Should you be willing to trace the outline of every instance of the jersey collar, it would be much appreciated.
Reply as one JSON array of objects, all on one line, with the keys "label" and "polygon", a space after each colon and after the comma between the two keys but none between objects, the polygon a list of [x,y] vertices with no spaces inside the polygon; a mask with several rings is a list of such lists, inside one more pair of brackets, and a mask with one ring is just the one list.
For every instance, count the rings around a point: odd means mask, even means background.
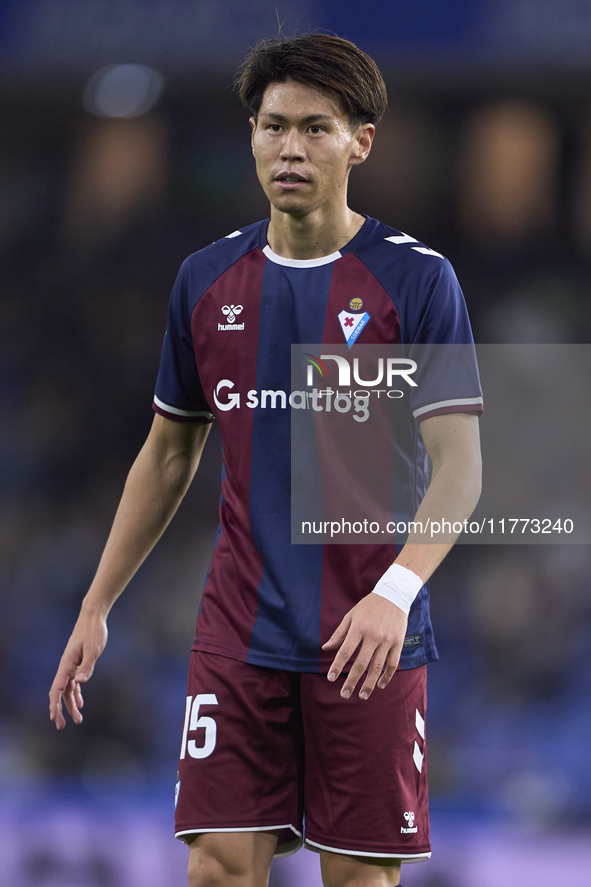
[{"label": "jersey collar", "polygon": [[269,260],[275,263],[287,267],[307,269],[317,267],[332,263],[340,258],[346,253],[354,250],[369,232],[373,220],[365,215],[365,221],[355,236],[339,251],[334,252],[329,255],[307,260],[301,260],[283,257],[273,252],[266,239],[266,234],[268,226],[268,222],[264,227],[262,233],[263,244],[262,251]]},{"label": "jersey collar", "polygon": [[273,252],[268,243],[262,250],[268,259],[280,265],[295,268],[313,268],[332,263],[343,256],[341,252],[337,251],[329,255],[313,259],[301,260],[283,257]]}]

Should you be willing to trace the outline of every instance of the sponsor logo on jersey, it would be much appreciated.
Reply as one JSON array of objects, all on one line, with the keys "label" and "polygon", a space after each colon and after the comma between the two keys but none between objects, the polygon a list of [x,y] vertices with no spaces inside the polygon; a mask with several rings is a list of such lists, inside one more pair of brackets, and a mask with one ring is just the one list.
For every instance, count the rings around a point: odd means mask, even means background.
[{"label": "sponsor logo on jersey", "polygon": [[409,811],[404,813],[404,818],[408,824],[408,827],[401,827],[401,833],[407,834],[410,833],[418,833],[418,827],[414,826],[415,812]]},{"label": "sponsor logo on jersey", "polygon": [[360,334],[370,319],[370,315],[366,312],[361,315],[352,313],[343,309],[338,316],[339,321],[348,347],[350,350]]},{"label": "sponsor logo on jersey", "polygon": [[227,324],[218,323],[218,330],[228,331],[229,330],[244,330],[245,326],[244,322],[240,323],[235,322],[238,315],[242,313],[243,309],[243,305],[235,305],[224,305],[221,309],[223,315],[227,318],[228,322]]},{"label": "sponsor logo on jersey", "polygon": [[[378,358],[377,367],[372,370],[373,379],[362,379],[358,358],[350,359],[338,354],[324,354],[316,355],[306,352],[302,356],[307,363],[306,384],[312,391],[274,389],[250,390],[245,393],[236,390],[234,381],[226,378],[219,381],[212,392],[214,402],[218,410],[225,412],[244,407],[251,409],[284,409],[311,410],[321,412],[353,413],[353,418],[358,422],[365,422],[369,416],[370,397],[384,395],[384,399],[402,399],[405,391],[393,387],[398,378],[414,388],[418,384],[410,377],[417,369],[417,362],[406,358]],[[316,387],[314,376],[317,372],[323,381],[324,389]],[[339,383],[334,388],[327,384],[329,375],[334,386],[336,377]],[[377,388],[383,381],[388,388]],[[356,384],[361,389],[353,389]]]},{"label": "sponsor logo on jersey", "polygon": [[316,412],[324,412],[352,413],[354,421],[365,422],[369,416],[368,408],[370,393],[366,390],[358,393],[351,390],[347,392],[335,391],[331,388],[319,391],[315,386],[312,391],[298,390],[287,392],[281,389],[251,389],[246,394],[246,400],[242,399],[241,392],[231,390],[235,387],[233,380],[223,379],[218,382],[213,392],[213,399],[218,410],[225,412],[245,406],[250,409],[283,409],[312,410]]},{"label": "sponsor logo on jersey", "polygon": [[363,307],[363,301],[360,297],[356,297],[351,299],[348,306],[351,311],[360,311]]}]

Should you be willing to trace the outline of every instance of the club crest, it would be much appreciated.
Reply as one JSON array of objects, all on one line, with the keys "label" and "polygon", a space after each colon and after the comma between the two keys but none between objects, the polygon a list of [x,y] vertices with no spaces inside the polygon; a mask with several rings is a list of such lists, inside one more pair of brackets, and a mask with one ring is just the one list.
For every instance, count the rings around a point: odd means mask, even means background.
[{"label": "club crest", "polygon": [[370,318],[370,316],[366,311],[362,314],[356,314],[343,310],[339,313],[338,318],[348,347],[350,350]]}]

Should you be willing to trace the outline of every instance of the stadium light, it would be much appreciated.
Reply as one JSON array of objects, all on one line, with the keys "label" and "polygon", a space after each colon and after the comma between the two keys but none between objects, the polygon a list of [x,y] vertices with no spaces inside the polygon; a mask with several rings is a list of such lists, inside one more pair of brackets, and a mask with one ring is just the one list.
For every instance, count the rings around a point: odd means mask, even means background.
[{"label": "stadium light", "polygon": [[84,91],[83,104],[85,109],[95,116],[122,118],[136,117],[145,113],[153,108],[161,96],[164,82],[162,75],[150,67],[136,64],[123,64],[104,67],[94,73],[88,81]]}]

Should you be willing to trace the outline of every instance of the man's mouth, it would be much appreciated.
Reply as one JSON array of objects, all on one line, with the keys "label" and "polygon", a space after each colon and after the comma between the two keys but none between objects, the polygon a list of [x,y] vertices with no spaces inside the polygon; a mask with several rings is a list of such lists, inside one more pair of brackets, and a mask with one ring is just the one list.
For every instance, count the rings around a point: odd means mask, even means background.
[{"label": "man's mouth", "polygon": [[278,183],[280,187],[287,189],[293,189],[308,182],[308,181],[305,177],[293,172],[282,172],[275,177],[274,181]]}]

